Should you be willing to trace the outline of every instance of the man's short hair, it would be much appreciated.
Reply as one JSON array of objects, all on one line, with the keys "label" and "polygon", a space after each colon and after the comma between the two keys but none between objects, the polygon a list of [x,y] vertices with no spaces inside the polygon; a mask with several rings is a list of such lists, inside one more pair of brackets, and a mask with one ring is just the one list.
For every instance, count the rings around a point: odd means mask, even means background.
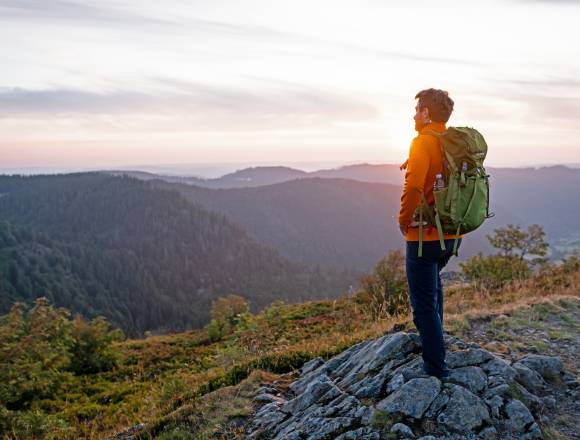
[{"label": "man's short hair", "polygon": [[447,122],[449,119],[454,107],[454,101],[448,96],[448,92],[443,90],[431,88],[420,91],[415,97],[415,99],[419,99],[419,108],[428,108],[430,117],[432,121],[441,122]]}]

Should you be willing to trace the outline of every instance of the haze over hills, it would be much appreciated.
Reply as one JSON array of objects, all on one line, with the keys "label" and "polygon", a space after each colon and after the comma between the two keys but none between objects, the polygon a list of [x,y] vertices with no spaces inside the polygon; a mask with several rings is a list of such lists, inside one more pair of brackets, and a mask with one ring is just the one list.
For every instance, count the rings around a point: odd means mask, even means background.
[{"label": "haze over hills", "polygon": [[[578,230],[576,218],[580,215],[578,187],[580,189],[580,169],[563,166],[552,166],[536,168],[487,168],[490,177],[492,211],[502,212],[502,225],[509,222],[517,222],[525,225],[539,222],[544,226],[549,237],[556,239],[566,238]],[[335,169],[329,169],[307,172],[281,167],[255,167],[242,170],[214,179],[177,178],[173,176],[165,176],[128,172],[138,178],[155,179],[190,184],[200,187],[219,189],[246,188],[270,185],[292,180],[297,176],[301,179],[323,178],[328,179],[348,179],[361,182],[372,182],[402,186],[405,174],[396,165],[390,164],[379,165],[361,164],[347,166]],[[391,197],[400,197],[400,193]]]},{"label": "haze over hills", "polygon": [[[212,190],[193,186],[157,182],[163,187],[169,186],[178,190],[188,199],[204,206],[209,210],[226,214],[231,220],[240,225],[261,244],[277,249],[290,260],[307,264],[336,265],[370,271],[378,260],[394,249],[402,249],[404,245],[397,223],[401,187],[386,184],[363,182],[345,179],[307,178],[262,187]],[[489,221],[485,228],[470,235],[461,251],[462,256],[467,256],[479,251],[491,250],[484,235],[500,225],[494,218]],[[515,219],[504,211],[497,219]]]},{"label": "haze over hills", "polygon": [[[401,189],[398,185],[371,182],[374,180],[393,180],[402,178],[402,174],[396,165],[363,165],[308,173],[309,177],[271,185],[213,190],[189,185],[173,185],[189,199],[201,204],[211,210],[221,212],[246,229],[258,242],[277,249],[288,258],[309,264],[338,264],[367,270],[389,250],[399,248],[403,245],[396,225]],[[563,167],[535,168],[518,169],[506,168],[491,169],[491,209],[497,216],[488,220],[481,229],[469,235],[462,247],[462,258],[480,251],[487,252],[491,250],[485,237],[496,228],[511,223],[526,225],[538,223],[544,226],[549,240],[565,240],[573,237],[577,229],[575,219],[578,215],[580,196],[575,188],[580,188],[580,170]],[[331,176],[334,174],[352,176],[353,180],[331,178],[311,177],[317,175]],[[245,170],[244,176],[260,172],[256,169]]]},{"label": "haze over hills", "polygon": [[274,250],[257,244],[246,232],[221,215],[187,201],[176,192],[153,187],[150,183],[131,178],[92,173],[67,175],[26,177],[0,177],[0,313],[6,312],[13,301],[46,296],[56,304],[88,316],[102,314],[131,335],[137,335],[146,330],[173,330],[201,326],[208,322],[211,301],[221,295],[237,293],[247,297],[254,311],[279,298],[292,302],[315,298],[328,298],[345,291],[361,275],[354,272],[312,268],[290,262]]},{"label": "haze over hills", "polygon": [[106,170],[105,172],[116,175],[127,175],[147,180],[158,178],[170,182],[176,182],[190,184],[206,188],[221,189],[252,187],[276,184],[300,178],[341,178],[369,182],[401,184],[403,179],[402,174],[397,165],[387,164],[381,165],[357,164],[335,168],[318,170],[309,172],[298,169],[282,166],[266,166],[245,168],[216,178],[204,178],[163,174],[157,174],[145,171],[127,170]]}]

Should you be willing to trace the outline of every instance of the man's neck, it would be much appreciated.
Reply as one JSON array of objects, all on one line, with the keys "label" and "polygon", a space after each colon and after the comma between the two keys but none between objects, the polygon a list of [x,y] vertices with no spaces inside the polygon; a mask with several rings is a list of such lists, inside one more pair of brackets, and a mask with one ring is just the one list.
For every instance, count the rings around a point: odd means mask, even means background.
[{"label": "man's neck", "polygon": [[421,124],[416,124],[416,130],[419,134],[424,128],[432,129],[436,131],[445,131],[446,129],[446,125],[444,122],[430,121],[429,123]]}]

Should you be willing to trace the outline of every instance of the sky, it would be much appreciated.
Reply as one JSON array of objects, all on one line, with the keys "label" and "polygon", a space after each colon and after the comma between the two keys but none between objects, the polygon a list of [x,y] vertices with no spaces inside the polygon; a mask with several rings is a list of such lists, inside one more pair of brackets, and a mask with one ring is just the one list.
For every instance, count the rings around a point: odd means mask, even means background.
[{"label": "sky", "polygon": [[416,92],[431,87],[447,90],[456,106],[447,126],[475,126],[486,138],[489,148],[487,164],[497,166],[526,166],[580,163],[580,0],[437,1],[337,0],[205,0],[0,0],[0,169],[77,169],[167,164],[301,164],[403,163],[415,133],[413,120]]}]

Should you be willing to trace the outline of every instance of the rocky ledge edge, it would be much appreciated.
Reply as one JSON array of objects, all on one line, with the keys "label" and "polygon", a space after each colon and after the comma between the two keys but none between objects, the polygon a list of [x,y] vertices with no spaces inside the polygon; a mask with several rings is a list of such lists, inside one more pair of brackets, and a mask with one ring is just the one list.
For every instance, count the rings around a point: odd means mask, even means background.
[{"label": "rocky ledge edge", "polygon": [[316,358],[303,365],[296,380],[283,390],[274,383],[262,385],[254,399],[258,407],[247,428],[246,435],[253,440],[362,440],[401,439],[440,440],[473,439],[543,439],[538,422],[545,422],[556,407],[559,397],[571,393],[578,395],[577,378],[564,371],[560,357],[529,355],[511,363],[480,347],[449,336],[445,337],[447,352],[446,360],[450,371],[450,380],[443,382],[436,378],[422,374],[421,343],[417,333],[397,332],[357,344],[325,362],[322,358]]}]

